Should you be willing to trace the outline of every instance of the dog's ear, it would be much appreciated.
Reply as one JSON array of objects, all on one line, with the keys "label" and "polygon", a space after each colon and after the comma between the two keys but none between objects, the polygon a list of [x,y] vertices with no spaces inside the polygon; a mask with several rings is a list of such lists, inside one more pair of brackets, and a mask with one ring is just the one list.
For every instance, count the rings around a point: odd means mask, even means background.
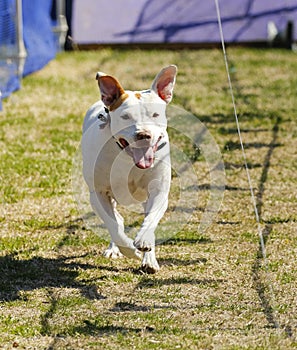
[{"label": "dog's ear", "polygon": [[170,66],[163,68],[155,78],[152,84],[151,89],[162,99],[167,103],[169,103],[172,99],[173,94],[173,90],[175,83],[177,71],[177,67],[174,65],[170,65]]},{"label": "dog's ear", "polygon": [[108,107],[112,105],[119,99],[121,95],[125,94],[125,92],[123,88],[119,82],[113,77],[100,72],[98,72],[96,76],[96,80],[97,80],[101,95],[101,98],[104,104]]}]

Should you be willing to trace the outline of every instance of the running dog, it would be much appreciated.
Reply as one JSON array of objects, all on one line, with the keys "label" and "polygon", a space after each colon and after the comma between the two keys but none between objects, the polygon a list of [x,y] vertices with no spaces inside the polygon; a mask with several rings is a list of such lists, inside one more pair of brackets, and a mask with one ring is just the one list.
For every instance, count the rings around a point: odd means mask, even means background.
[{"label": "running dog", "polygon": [[[82,148],[84,178],[89,188],[91,205],[94,211],[103,221],[111,237],[110,245],[104,253],[106,257],[115,258],[123,255],[130,258],[142,259],[141,269],[148,273],[155,273],[160,269],[155,254],[155,231],[168,206],[168,197],[171,179],[170,148],[167,131],[166,106],[172,99],[177,71],[176,65],[171,65],[162,69],[155,78],[150,89],[139,91],[128,91],[124,89],[117,79],[112,76],[99,72],[96,76],[102,98],[87,111],[83,125]],[[126,206],[142,202],[144,210],[144,220],[134,241],[124,233],[124,221],[116,208],[117,204]]]}]

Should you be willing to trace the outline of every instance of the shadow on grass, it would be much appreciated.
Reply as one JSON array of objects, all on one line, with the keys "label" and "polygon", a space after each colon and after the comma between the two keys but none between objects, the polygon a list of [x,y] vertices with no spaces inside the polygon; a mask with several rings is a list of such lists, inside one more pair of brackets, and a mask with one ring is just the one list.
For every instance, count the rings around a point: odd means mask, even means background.
[{"label": "shadow on grass", "polygon": [[153,288],[162,286],[166,285],[183,284],[198,285],[216,287],[221,283],[225,282],[225,280],[221,279],[199,279],[187,277],[174,277],[166,279],[160,279],[152,277],[144,276],[134,289],[143,288]]},{"label": "shadow on grass", "polygon": [[195,265],[208,262],[207,261],[207,260],[208,259],[204,258],[189,260],[173,258],[159,258],[158,260],[160,265],[164,265],[179,266],[188,266]]},{"label": "shadow on grass", "polygon": [[[222,135],[238,134],[238,132],[237,128],[233,127],[228,128],[224,127],[222,127],[218,129],[218,132]],[[251,128],[247,129],[241,128],[241,133],[247,133],[251,132],[256,133],[263,132],[267,132],[270,130],[266,128]]]},{"label": "shadow on grass", "polygon": [[[261,275],[262,265],[266,264],[263,254],[261,243],[259,241],[259,245],[255,260],[252,266],[252,274],[254,287],[257,292],[261,305],[269,327],[276,328],[282,327],[288,337],[292,337],[293,332],[291,326],[287,325],[283,327],[279,324],[274,310],[272,305],[273,293],[270,280],[263,280]],[[282,120],[280,117],[277,117],[272,130],[272,137],[271,142],[267,145],[268,149],[264,159],[262,171],[258,187],[258,191],[256,197],[256,203],[259,219],[262,221],[263,196],[265,191],[265,186],[267,179],[273,153],[274,149],[280,145],[277,141],[279,129],[279,126]],[[264,242],[265,246],[272,230],[273,224],[266,224],[262,232]],[[269,277],[266,274],[266,279]]]},{"label": "shadow on grass", "polygon": [[256,197],[258,213],[261,219],[263,200],[263,196],[265,189],[265,185],[270,167],[271,158],[274,150],[277,145],[280,145],[275,141],[277,141],[279,129],[279,124],[281,123],[281,119],[279,116],[276,120],[275,124],[272,131],[272,139],[268,146],[268,150],[266,154],[264,159],[263,168],[260,179],[258,187],[258,192]]},{"label": "shadow on grass", "polygon": [[[226,128],[226,124],[230,123],[234,124],[234,114],[224,113],[215,113],[211,115],[206,115],[200,114],[195,116],[203,123],[214,125],[218,125],[222,124],[223,126],[218,128],[219,133],[223,135],[238,134],[237,128],[231,126]],[[239,115],[240,121],[244,121],[263,120],[274,117],[274,115],[268,112],[264,112],[255,108],[253,112],[246,111]],[[251,132],[256,133],[269,131],[269,129],[261,127],[262,128],[241,128],[241,132],[247,133]],[[244,97],[244,95],[237,94],[237,97]]]},{"label": "shadow on grass", "polygon": [[[125,336],[135,335],[139,336],[141,334],[154,332],[156,328],[148,326],[144,326],[143,328],[138,328],[118,326],[110,324],[103,325],[96,321],[90,321],[86,320],[80,325],[72,328],[70,333],[77,336],[78,334],[98,337],[107,336],[114,336],[118,334]],[[65,334],[56,334],[52,342],[46,350],[64,349],[65,343]]]},{"label": "shadow on grass", "polygon": [[[223,190],[230,191],[249,191],[251,190],[247,187],[243,188],[244,187],[239,187],[227,185],[221,186],[215,186],[208,184],[210,183],[204,183],[206,184],[194,185],[189,186],[184,190],[189,191],[208,190],[212,190],[225,191]],[[202,208],[196,208],[200,211],[204,211],[206,209],[201,207]],[[190,211],[190,208],[187,210]]]},{"label": "shadow on grass", "polygon": [[[259,246],[254,263],[252,267],[252,274],[254,283],[254,287],[258,294],[262,307],[264,313],[266,317],[267,321],[270,326],[274,328],[278,328],[278,324],[275,318],[273,309],[271,305],[269,295],[267,295],[267,291],[268,287],[262,280],[260,272],[263,258],[262,246],[259,241]],[[265,156],[261,175],[258,187],[258,192],[256,196],[256,205],[260,221],[261,219],[262,210],[263,202],[263,196],[265,189],[265,184],[267,180],[267,176],[269,171],[271,158],[274,150],[279,144],[276,141],[278,136],[279,126],[281,119],[279,116],[276,121],[272,131],[272,138],[271,143],[267,144],[268,150]],[[272,229],[272,225],[266,225],[262,233],[265,244],[267,240]]]},{"label": "shadow on grass", "polygon": [[[268,287],[262,280],[260,272],[261,271],[262,261],[263,257],[261,243],[259,246],[256,258],[252,266],[252,274],[254,287],[258,294],[261,304],[262,308],[267,320],[269,326],[273,328],[278,328],[278,324],[275,318],[273,309],[270,303],[269,297],[267,297],[267,291]],[[263,236],[265,244],[273,227],[267,225],[263,231]]]},{"label": "shadow on grass", "polygon": [[[251,270],[253,281],[253,285],[258,295],[261,306],[269,327],[274,328],[283,328],[287,336],[292,337],[292,328],[287,325],[283,327],[279,325],[272,303],[273,297],[273,293],[271,285],[271,281],[268,280],[267,271],[264,272],[264,278],[261,272],[263,267],[266,263],[263,254],[261,242],[259,242],[258,249]],[[262,221],[262,208],[264,204],[263,201],[266,183],[271,164],[271,159],[274,151],[277,147],[284,146],[278,140],[279,127],[283,119],[278,115],[268,115],[263,111],[258,109],[257,106],[252,106],[254,110],[254,115],[259,119],[269,118],[269,119],[275,121],[272,130],[272,137],[270,142],[253,142],[244,144],[244,149],[267,149],[262,166],[262,170],[256,194],[256,204],[259,220]],[[242,101],[246,105],[252,105],[252,101],[249,96],[244,93],[235,73],[232,76],[234,90],[237,95],[237,99]],[[228,141],[224,147],[224,151],[231,151],[241,149],[241,145],[240,142]],[[272,229],[272,224],[267,224],[262,232],[264,243],[265,244],[268,239]],[[224,135],[237,133],[235,128],[227,129],[223,126],[219,131]],[[254,132],[257,130],[244,130],[243,128],[242,132]],[[261,131],[270,131],[263,129],[258,129]]]},{"label": "shadow on grass", "polygon": [[235,119],[234,118],[233,114],[215,113],[211,115],[197,115],[197,117],[202,123],[218,125],[221,124],[225,125],[226,123],[231,122]]},{"label": "shadow on grass", "polygon": [[55,259],[38,257],[34,257],[30,259],[18,259],[14,253],[0,258],[0,301],[10,301],[20,299],[22,298],[19,292],[33,290],[41,288],[58,287],[76,288],[80,291],[82,295],[89,299],[99,299],[104,297],[93,292],[92,291],[92,286],[79,282],[76,280],[79,274],[79,270],[93,269],[98,268],[93,265],[75,262],[72,260],[78,258],[82,258],[86,255],[78,256],[62,257]]},{"label": "shadow on grass", "polygon": [[172,245],[178,245],[191,244],[189,245],[196,244],[204,244],[213,243],[213,241],[208,237],[203,236],[196,233],[188,232],[188,236],[182,234],[184,233],[182,232],[177,235],[163,242],[162,243],[163,246]]},{"label": "shadow on grass", "polygon": [[[261,142],[252,142],[248,143],[245,143],[244,146],[245,149],[249,149],[254,148],[254,149],[267,148],[270,150],[272,148],[274,148],[282,146],[282,144],[280,143],[275,143],[272,145],[267,143]],[[236,141],[237,142],[231,141],[227,141],[224,147],[224,150],[230,151],[235,150],[239,150],[241,149],[241,145],[240,142]]]},{"label": "shadow on grass", "polygon": [[[224,162],[225,169],[228,170],[240,169],[244,170],[245,168],[245,166],[243,162],[241,164],[228,162]],[[253,164],[249,162],[247,164],[249,169],[261,168],[262,166],[262,164],[258,163]]]},{"label": "shadow on grass", "polygon": [[145,325],[141,328],[126,327],[111,325],[112,324],[101,325],[99,324],[95,321],[92,322],[85,320],[83,325],[73,328],[72,332],[75,334],[85,334],[99,336],[120,334],[125,335],[125,334],[130,335],[131,334],[150,333],[155,331],[157,330],[153,327]]},{"label": "shadow on grass", "polygon": [[155,304],[150,306],[140,305],[134,303],[128,302],[117,302],[109,311],[114,313],[121,312],[151,312],[157,310],[172,309],[176,309],[176,307],[172,305],[161,305]]}]

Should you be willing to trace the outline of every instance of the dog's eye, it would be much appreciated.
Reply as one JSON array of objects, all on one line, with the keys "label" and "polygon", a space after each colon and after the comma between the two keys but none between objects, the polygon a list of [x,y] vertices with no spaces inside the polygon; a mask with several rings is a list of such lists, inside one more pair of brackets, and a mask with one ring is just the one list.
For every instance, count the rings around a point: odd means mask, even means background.
[{"label": "dog's eye", "polygon": [[121,118],[125,120],[131,119],[129,118],[131,117],[127,114],[123,114],[125,115],[121,115]]},{"label": "dog's eye", "polygon": [[152,117],[155,118],[159,117],[159,114],[158,113],[154,113]]}]

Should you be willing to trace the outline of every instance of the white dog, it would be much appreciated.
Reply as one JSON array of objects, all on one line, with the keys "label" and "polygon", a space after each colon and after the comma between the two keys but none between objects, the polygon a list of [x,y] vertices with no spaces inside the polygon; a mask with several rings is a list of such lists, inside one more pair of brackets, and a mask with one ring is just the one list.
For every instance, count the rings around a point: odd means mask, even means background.
[{"label": "white dog", "polygon": [[[171,101],[177,72],[176,66],[171,65],[162,69],[155,78],[150,89],[142,91],[125,91],[119,82],[113,77],[99,72],[96,77],[101,94],[101,100],[94,104],[88,111],[84,120],[82,142],[83,166],[83,174],[90,192],[90,200],[93,210],[103,221],[111,235],[111,242],[108,248],[104,253],[105,257],[116,258],[122,254],[130,258],[141,258],[143,251],[142,270],[149,273],[155,273],[160,269],[155,256],[155,229],[167,209],[169,188],[171,180],[170,151],[167,130],[167,122],[165,112],[167,104]],[[124,222],[122,217],[116,209],[116,204],[129,205],[136,203],[143,203],[145,217],[140,229],[134,241],[124,233]]]}]

